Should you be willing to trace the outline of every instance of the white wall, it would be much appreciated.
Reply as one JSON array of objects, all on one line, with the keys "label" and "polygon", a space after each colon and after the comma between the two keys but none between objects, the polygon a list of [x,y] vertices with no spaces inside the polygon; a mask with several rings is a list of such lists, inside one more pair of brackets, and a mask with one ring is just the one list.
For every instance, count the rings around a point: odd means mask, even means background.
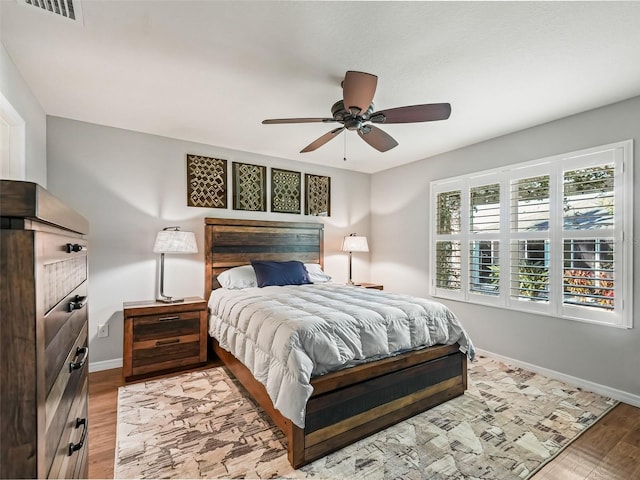
[{"label": "white wall", "polygon": [[[325,223],[325,270],[337,281],[346,281],[348,270],[347,255],[340,251],[342,237],[350,233],[369,234],[370,175],[290,161],[54,117],[47,117],[48,188],[52,193],[67,202],[90,221],[89,250],[89,333],[91,364],[96,368],[118,366],[122,355],[122,302],[151,299],[156,297],[158,258],[151,252],[156,232],[167,226],[180,225],[182,229],[196,232],[200,252],[196,255],[168,256],[165,260],[165,293],[175,296],[202,296],[204,287],[203,217],[246,218],[289,221],[320,221]],[[188,153],[227,159],[230,171],[232,161],[263,165],[331,176],[331,217],[323,218],[286,214],[246,212],[229,209],[209,209],[187,206],[186,179],[186,157]],[[363,281],[369,280],[368,254],[354,254],[354,278]],[[97,338],[98,324],[109,324],[109,338]]]},{"label": "white wall", "polygon": [[46,117],[45,112],[16,67],[1,43],[0,44],[0,91],[25,122],[25,180],[38,183],[43,187],[47,187],[46,129]]},{"label": "white wall", "polygon": [[[373,175],[371,185],[371,236],[373,240],[371,274],[373,281],[384,283],[385,289],[422,296],[428,296],[430,282],[428,254],[429,210],[429,181],[440,179],[628,139],[634,139],[634,165],[637,173],[640,154],[640,96],[629,100],[518,132]],[[460,302],[446,301],[464,324],[477,347],[497,354],[592,382],[640,397],[640,318],[635,314],[635,328],[628,330],[606,327]],[[634,298],[640,298],[640,249],[634,240]],[[640,222],[640,194],[635,194],[634,235],[636,239]]]}]

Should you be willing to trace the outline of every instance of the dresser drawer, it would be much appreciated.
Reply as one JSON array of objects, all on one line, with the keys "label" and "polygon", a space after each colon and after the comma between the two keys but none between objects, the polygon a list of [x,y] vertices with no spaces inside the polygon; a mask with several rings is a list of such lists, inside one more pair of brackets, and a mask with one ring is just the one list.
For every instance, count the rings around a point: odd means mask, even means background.
[{"label": "dresser drawer", "polygon": [[38,255],[39,282],[45,287],[43,293],[43,303],[44,313],[48,312],[57,305],[71,292],[87,280],[88,271],[87,254],[87,241],[81,238],[56,234],[48,232],[36,232],[36,240]]},{"label": "dresser drawer", "polygon": [[87,478],[88,440],[88,432],[89,426],[87,398],[88,390],[88,382],[86,376],[80,390],[81,394],[74,401],[64,423],[63,429],[56,446],[52,449],[53,459],[48,478]]},{"label": "dresser drawer", "polygon": [[38,239],[40,247],[41,261],[46,264],[82,257],[86,257],[88,252],[88,244],[87,240],[78,235],[65,235],[57,233],[43,232],[38,232]]},{"label": "dresser drawer", "polygon": [[72,350],[72,346],[78,337],[81,331],[87,324],[88,318],[87,291],[86,282],[70,294],[44,317],[45,329],[45,387],[48,394],[59,372],[63,367],[68,365],[67,357]]}]

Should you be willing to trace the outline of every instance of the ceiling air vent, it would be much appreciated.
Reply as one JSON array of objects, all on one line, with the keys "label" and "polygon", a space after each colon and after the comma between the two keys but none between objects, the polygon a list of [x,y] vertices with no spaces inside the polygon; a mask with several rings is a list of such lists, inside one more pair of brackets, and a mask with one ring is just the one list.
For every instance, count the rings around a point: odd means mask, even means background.
[{"label": "ceiling air vent", "polygon": [[56,16],[74,21],[78,21],[82,24],[82,13],[80,4],[80,0],[17,0],[17,3],[44,12],[48,12]]}]

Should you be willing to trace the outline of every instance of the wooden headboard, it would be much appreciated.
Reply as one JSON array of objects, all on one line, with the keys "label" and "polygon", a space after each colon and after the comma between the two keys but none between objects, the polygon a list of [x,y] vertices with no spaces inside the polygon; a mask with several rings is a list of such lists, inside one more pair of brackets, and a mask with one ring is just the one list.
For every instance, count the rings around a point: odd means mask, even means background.
[{"label": "wooden headboard", "polygon": [[205,299],[208,299],[212,289],[220,287],[216,277],[224,271],[233,267],[250,264],[251,260],[271,260],[275,261],[298,260],[307,263],[318,263],[324,266],[324,225],[320,223],[286,222],[212,218],[205,218]]}]

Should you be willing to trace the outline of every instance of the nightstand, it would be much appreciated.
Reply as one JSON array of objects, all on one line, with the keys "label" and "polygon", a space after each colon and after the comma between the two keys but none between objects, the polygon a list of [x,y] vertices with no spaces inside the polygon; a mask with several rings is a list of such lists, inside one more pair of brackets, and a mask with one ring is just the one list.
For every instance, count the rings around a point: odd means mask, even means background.
[{"label": "nightstand", "polygon": [[379,284],[362,282],[360,283],[356,283],[353,285],[369,289],[372,289],[383,290],[383,285]]},{"label": "nightstand", "polygon": [[124,324],[123,374],[127,381],[139,377],[171,370],[175,370],[205,363],[207,359],[207,302],[199,297],[187,297],[183,302],[170,304],[153,301],[123,302]]}]

